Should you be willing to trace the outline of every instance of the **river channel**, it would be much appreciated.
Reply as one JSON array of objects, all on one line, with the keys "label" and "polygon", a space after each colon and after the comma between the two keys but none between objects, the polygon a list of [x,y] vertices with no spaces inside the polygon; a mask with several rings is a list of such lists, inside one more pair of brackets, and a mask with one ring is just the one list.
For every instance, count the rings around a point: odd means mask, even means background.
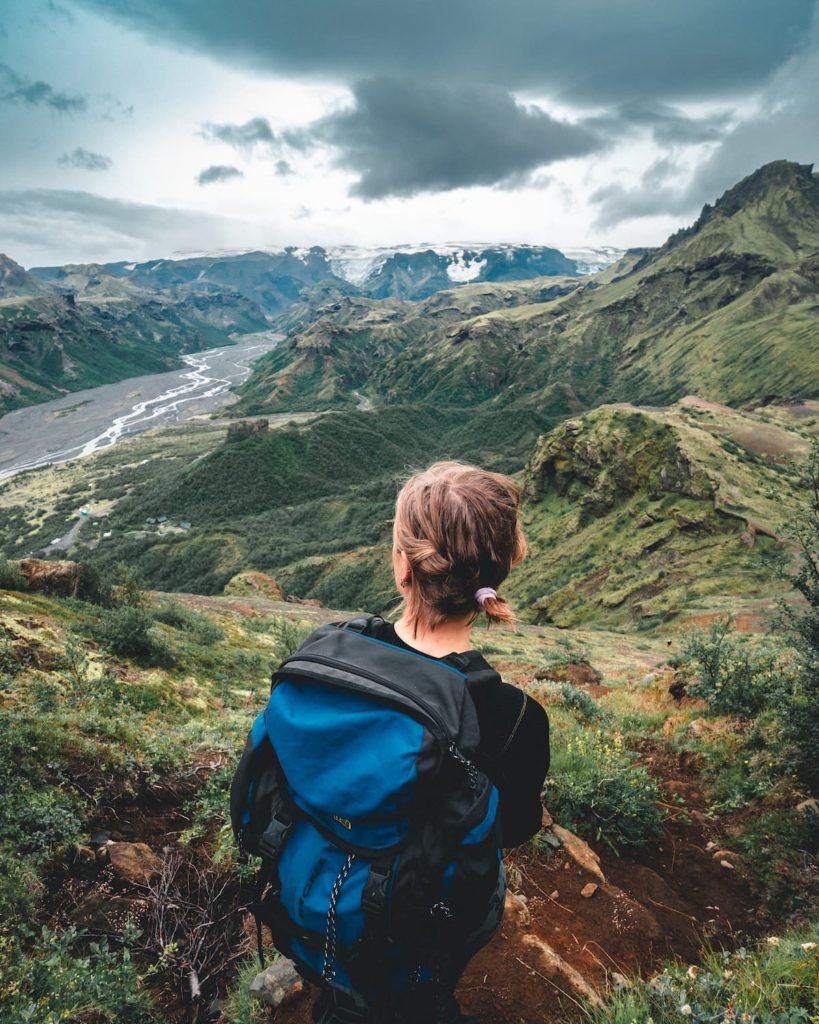
[{"label": "river channel", "polygon": [[185,366],[177,370],[131,378],[115,383],[75,392],[55,400],[13,411],[0,418],[0,481],[23,471],[83,457],[113,445],[124,438],[163,424],[178,423],[216,410],[230,403],[233,389],[249,376],[254,361],[274,347],[284,337],[271,331],[244,336],[237,344],[180,356]]}]

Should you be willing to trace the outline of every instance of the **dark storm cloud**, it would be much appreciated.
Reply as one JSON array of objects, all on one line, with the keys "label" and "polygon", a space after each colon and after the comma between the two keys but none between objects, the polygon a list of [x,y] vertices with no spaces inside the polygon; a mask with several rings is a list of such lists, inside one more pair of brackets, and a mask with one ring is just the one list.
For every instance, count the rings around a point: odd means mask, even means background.
[{"label": "dark storm cloud", "polygon": [[112,159],[104,155],[88,150],[82,147],[76,147],[72,153],[62,155],[57,161],[60,166],[92,171],[107,171],[112,165]]},{"label": "dark storm cloud", "polygon": [[603,140],[588,128],[554,119],[538,107],[520,105],[507,91],[485,86],[467,87],[380,78],[358,82],[353,88],[355,105],[327,116],[301,130],[285,133],[291,145],[321,143],[336,149],[336,164],[359,175],[351,193],[367,199],[412,195],[424,191],[499,184],[557,160],[588,154],[603,147]]},{"label": "dark storm cloud", "polygon": [[275,165],[275,173],[279,176],[288,176],[294,173],[292,166],[287,160],[279,159]]},{"label": "dark storm cloud", "polygon": [[481,81],[515,89],[538,89],[576,103],[619,103],[651,96],[661,101],[740,94],[759,85],[796,50],[814,9],[814,0],[631,0],[627,4],[601,0],[546,3],[541,0],[404,0],[303,0],[285,5],[264,0],[139,0],[126,4],[108,0],[77,0],[86,7],[140,29],[147,36],[270,73],[330,77],[347,81],[380,75],[405,76],[447,75],[450,80]]},{"label": "dark storm cloud", "polygon": [[762,165],[776,159],[786,159],[805,164],[816,162],[819,157],[819,107],[815,99],[819,92],[819,25],[817,21],[800,52],[779,71],[765,92],[756,113],[733,126],[687,179],[682,181],[672,160],[667,158],[650,165],[635,188],[614,184],[594,193],[590,198],[598,207],[596,228],[610,228],[628,220],[657,215],[670,215],[693,218],[706,202],[712,202],[727,189]]},{"label": "dark storm cloud", "polygon": [[197,183],[201,186],[219,182],[223,182],[240,177],[244,176],[242,171],[238,167],[227,165],[211,165],[200,172],[196,178]]},{"label": "dark storm cloud", "polygon": [[85,97],[58,90],[45,81],[28,79],[20,75],[7,65],[0,63],[0,101],[31,106],[42,106],[50,108],[62,114],[71,114],[84,111],[88,105]]},{"label": "dark storm cloud", "polygon": [[221,124],[207,123],[202,127],[201,136],[210,141],[220,141],[229,145],[240,151],[249,151],[255,146],[261,144],[273,145],[276,141],[276,137],[267,119],[262,117],[256,117],[242,124]]},{"label": "dark storm cloud", "polygon": [[723,137],[728,131],[731,118],[726,114],[711,115],[698,118],[689,116],[669,104],[634,101],[622,105],[602,115],[585,120],[586,125],[620,139],[634,130],[649,130],[659,145],[684,145],[716,141]]}]

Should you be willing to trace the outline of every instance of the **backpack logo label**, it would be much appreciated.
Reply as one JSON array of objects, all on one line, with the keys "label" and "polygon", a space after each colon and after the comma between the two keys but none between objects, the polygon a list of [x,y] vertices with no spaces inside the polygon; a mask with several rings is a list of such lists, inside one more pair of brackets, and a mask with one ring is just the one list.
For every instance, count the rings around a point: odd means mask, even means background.
[{"label": "backpack logo label", "polygon": [[352,830],[352,824],[349,819],[343,818],[334,814],[330,816],[346,830]]}]

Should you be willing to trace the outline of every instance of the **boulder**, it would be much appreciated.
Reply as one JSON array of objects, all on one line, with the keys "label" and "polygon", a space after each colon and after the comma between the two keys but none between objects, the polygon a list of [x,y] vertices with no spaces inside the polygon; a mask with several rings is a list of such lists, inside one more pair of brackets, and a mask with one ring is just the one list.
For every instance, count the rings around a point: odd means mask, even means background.
[{"label": "boulder", "polygon": [[79,563],[72,561],[60,560],[22,559],[19,564],[19,572],[26,578],[30,590],[54,596],[66,597],[77,595],[80,583],[81,573]]},{"label": "boulder", "polygon": [[279,957],[276,961],[256,976],[249,987],[250,994],[264,1005],[275,1009],[298,998],[303,992],[304,984],[297,972],[293,962],[284,957]]},{"label": "boulder", "polygon": [[110,865],[115,878],[138,885],[145,885],[162,870],[162,862],[146,843],[109,842],[99,849],[97,857]]},{"label": "boulder", "polygon": [[255,596],[280,601],[284,599],[284,595],[282,589],[273,577],[257,570],[248,570],[239,573],[232,577],[224,587],[224,594],[228,596],[245,597]]},{"label": "boulder", "polygon": [[535,673],[535,679],[539,681],[544,680],[549,680],[561,682],[566,681],[576,686],[591,685],[597,685],[602,677],[600,673],[596,670],[585,659],[574,663],[556,665],[544,668]]}]

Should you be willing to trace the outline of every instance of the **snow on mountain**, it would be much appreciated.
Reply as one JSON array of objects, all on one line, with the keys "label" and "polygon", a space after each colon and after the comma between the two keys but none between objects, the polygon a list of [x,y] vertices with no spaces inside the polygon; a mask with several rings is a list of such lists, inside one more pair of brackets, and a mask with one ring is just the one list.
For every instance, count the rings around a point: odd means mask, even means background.
[{"label": "snow on mountain", "polygon": [[624,255],[624,251],[610,246],[603,246],[599,247],[565,247],[560,249],[564,255],[576,261],[578,273],[582,275],[597,273],[616,262]]},{"label": "snow on mountain", "polygon": [[[307,247],[287,246],[253,249],[176,252],[175,258],[210,257],[218,258],[243,255],[254,251],[277,255],[288,254],[304,262],[323,253],[332,273],[357,287],[363,286],[378,274],[390,258],[398,254],[411,255],[432,251],[447,262],[446,274],[453,283],[465,283],[479,279],[487,264],[485,253],[503,253],[510,262],[521,254],[528,252],[533,254],[550,247],[527,244],[501,243],[446,243],[424,242],[412,244],[372,247],[345,245]],[[610,246],[556,247],[563,255],[577,263],[577,273],[582,275],[595,273],[618,261],[624,251]]]}]

